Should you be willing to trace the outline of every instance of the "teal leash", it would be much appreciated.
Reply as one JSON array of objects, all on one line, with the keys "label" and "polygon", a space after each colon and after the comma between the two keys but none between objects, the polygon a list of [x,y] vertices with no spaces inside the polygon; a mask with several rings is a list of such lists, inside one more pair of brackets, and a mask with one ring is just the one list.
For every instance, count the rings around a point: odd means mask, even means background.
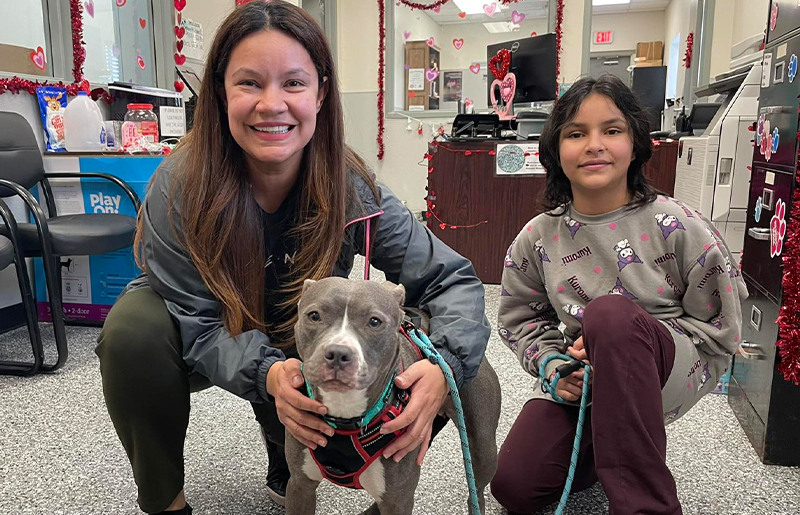
[{"label": "teal leash", "polygon": [[[540,375],[542,382],[542,387],[546,388],[556,402],[565,403],[567,402],[555,392],[557,384],[562,375],[566,377],[579,368],[583,367],[584,373],[581,399],[580,403],[579,414],[567,478],[563,492],[554,515],[562,515],[570,492],[576,471],[585,417],[586,406],[589,395],[589,383],[591,366],[562,354],[551,354],[544,358],[540,365]],[[562,359],[569,362],[557,367],[552,381],[547,378],[545,370],[547,364],[554,359]]]},{"label": "teal leash", "polygon": [[427,335],[415,328],[411,330],[407,330],[407,334],[429,360],[436,362],[443,372],[454,403],[457,416],[456,425],[458,429],[460,438],[464,463],[472,515],[481,515],[480,507],[473,469],[463,410],[459,393],[456,383],[449,366],[434,347]]}]

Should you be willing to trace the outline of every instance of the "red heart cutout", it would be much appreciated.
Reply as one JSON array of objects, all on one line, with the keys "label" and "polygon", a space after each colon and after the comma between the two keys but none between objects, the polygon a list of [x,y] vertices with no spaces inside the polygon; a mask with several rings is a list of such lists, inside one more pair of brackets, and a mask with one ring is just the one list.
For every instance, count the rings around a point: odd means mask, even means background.
[{"label": "red heart cutout", "polygon": [[176,53],[175,55],[174,53],[174,60],[176,64],[180,65],[184,65],[186,61],[186,57],[187,56]]},{"label": "red heart cutout", "polygon": [[410,98],[414,98],[415,97],[415,93],[414,91],[410,91],[408,94],[408,95]]},{"label": "red heart cutout", "polygon": [[139,23],[142,29],[145,29],[146,25],[146,20],[142,18],[139,18]]},{"label": "red heart cutout", "polygon": [[537,32],[533,31],[535,32],[531,32],[531,37],[535,37],[537,36]]},{"label": "red heart cutout", "polygon": [[186,0],[174,0],[174,5],[176,10],[180,12],[181,11],[185,8],[186,4]]},{"label": "red heart cutout", "polygon": [[184,43],[182,40],[178,40],[176,43],[176,47],[179,53],[180,52],[183,50]]},{"label": "red heart cutout", "polygon": [[34,65],[41,70],[45,70],[46,66],[46,62],[43,47],[39,46],[36,51],[30,51],[30,58]]},{"label": "red heart cutout", "polygon": [[463,19],[467,16],[465,12],[460,12],[458,16]]},{"label": "red heart cutout", "polygon": [[176,80],[174,83],[174,88],[177,92],[181,92],[184,90],[185,86],[185,85],[182,81]]},{"label": "red heart cutout", "polygon": [[185,28],[177,26],[176,26],[174,30],[175,34],[177,38],[181,39],[184,37],[185,33]]},{"label": "red heart cutout", "polygon": [[[497,54],[490,59],[488,65],[491,72],[497,79],[502,80],[508,72],[510,65],[510,52],[506,49],[501,49]],[[500,69],[496,68],[500,63]]]},{"label": "red heart cutout", "polygon": [[431,37],[426,40],[426,44],[430,47],[434,47],[435,42],[434,41],[434,37]]},{"label": "red heart cutout", "polygon": [[463,38],[459,38],[457,39],[453,39],[453,44],[456,49],[456,50],[460,50],[463,46],[464,44],[464,40]]}]

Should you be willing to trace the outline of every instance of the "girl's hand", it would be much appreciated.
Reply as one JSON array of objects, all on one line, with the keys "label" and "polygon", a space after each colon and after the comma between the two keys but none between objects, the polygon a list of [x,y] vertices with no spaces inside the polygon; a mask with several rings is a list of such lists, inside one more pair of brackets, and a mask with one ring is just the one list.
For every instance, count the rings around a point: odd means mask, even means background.
[{"label": "girl's hand", "polygon": [[[579,400],[582,394],[584,369],[579,369],[568,376],[560,378],[556,386],[556,393],[566,401],[574,402]],[[550,378],[552,382],[556,372],[554,371]]]},{"label": "girl's hand", "polygon": [[415,449],[420,447],[416,462],[421,466],[429,446],[432,432],[432,424],[449,392],[442,370],[436,365],[427,360],[420,360],[411,365],[405,372],[395,378],[395,384],[400,388],[410,390],[410,401],[402,413],[394,420],[383,425],[381,429],[382,434],[392,433],[406,427],[406,432],[387,446],[383,453],[385,459],[393,458],[396,463]]},{"label": "girl's hand", "polygon": [[582,336],[581,336],[573,342],[573,345],[567,348],[567,353],[572,357],[577,360],[581,360],[588,364],[590,364],[588,360],[588,355],[585,349]]},{"label": "girl's hand", "polygon": [[317,445],[326,446],[327,440],[322,433],[333,436],[334,432],[333,428],[313,413],[327,414],[327,408],[320,402],[310,399],[298,391],[304,381],[300,367],[301,361],[292,358],[282,362],[276,362],[270,367],[267,378],[267,392],[275,398],[276,409],[281,422],[286,428],[297,440],[311,449],[316,449]]}]

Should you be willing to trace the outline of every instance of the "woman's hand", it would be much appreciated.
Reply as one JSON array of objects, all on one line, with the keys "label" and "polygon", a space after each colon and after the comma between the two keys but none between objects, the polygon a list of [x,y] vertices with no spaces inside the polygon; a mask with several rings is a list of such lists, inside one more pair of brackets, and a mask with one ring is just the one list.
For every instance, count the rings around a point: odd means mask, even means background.
[{"label": "woman's hand", "polygon": [[293,358],[282,362],[276,362],[270,367],[267,377],[267,392],[274,397],[278,416],[281,422],[286,428],[297,440],[311,449],[316,449],[317,445],[326,446],[327,440],[322,433],[333,436],[334,432],[333,428],[313,413],[324,415],[328,411],[324,405],[301,394],[298,390],[304,383],[299,360]]},{"label": "woman's hand", "polygon": [[394,420],[383,425],[381,429],[382,434],[393,433],[407,426],[406,432],[400,437],[395,440],[384,450],[383,457],[387,459],[393,458],[396,463],[419,446],[420,448],[416,462],[421,466],[429,446],[432,432],[432,423],[449,393],[448,387],[443,373],[439,366],[427,360],[420,360],[411,365],[407,370],[395,378],[395,384],[400,388],[410,390],[410,401],[402,413]]}]

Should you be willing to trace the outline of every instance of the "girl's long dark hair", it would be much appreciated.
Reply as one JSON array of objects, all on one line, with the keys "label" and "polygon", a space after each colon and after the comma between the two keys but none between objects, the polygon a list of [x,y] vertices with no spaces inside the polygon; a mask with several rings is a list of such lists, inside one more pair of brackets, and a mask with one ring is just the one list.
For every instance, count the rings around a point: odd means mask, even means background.
[{"label": "girl's long dark hair", "polygon": [[635,94],[618,77],[607,74],[596,79],[589,77],[581,78],[570,87],[568,91],[555,102],[552,112],[546,123],[540,138],[540,161],[547,171],[546,183],[541,202],[545,209],[554,210],[572,201],[572,191],[570,183],[560,164],[560,138],[563,127],[574,119],[581,105],[588,96],[594,93],[603,95],[610,99],[623,114],[627,122],[633,144],[634,158],[630,164],[627,174],[627,186],[633,197],[627,207],[635,208],[655,200],[657,193],[650,185],[644,174],[643,167],[652,155],[652,145],[647,114]]}]

